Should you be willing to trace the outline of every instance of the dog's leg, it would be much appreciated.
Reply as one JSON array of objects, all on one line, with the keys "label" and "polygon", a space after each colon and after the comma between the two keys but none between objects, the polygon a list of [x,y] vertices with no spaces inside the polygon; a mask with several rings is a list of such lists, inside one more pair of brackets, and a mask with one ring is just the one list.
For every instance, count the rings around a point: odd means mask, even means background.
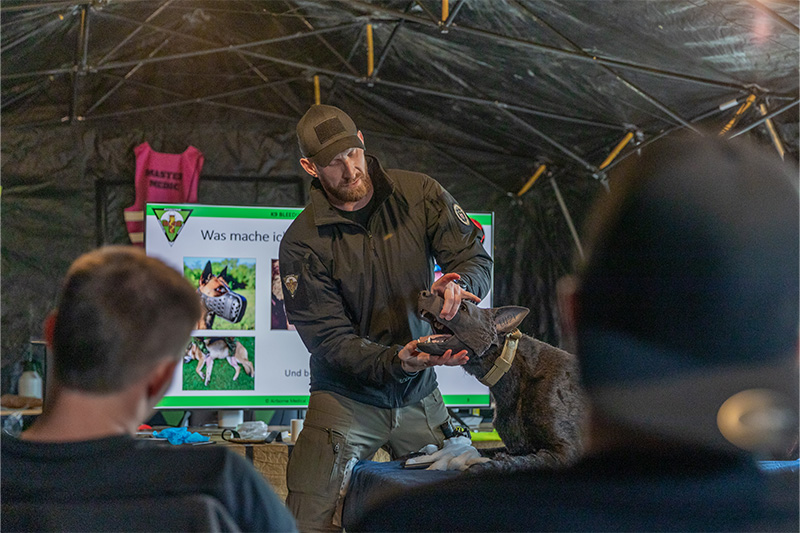
[{"label": "dog's leg", "polygon": [[475,473],[486,471],[505,472],[517,472],[525,470],[547,469],[561,467],[570,463],[562,457],[552,453],[547,450],[541,450],[538,452],[526,455],[510,455],[504,452],[497,453],[493,456],[491,461],[471,466],[469,471]]},{"label": "dog's leg", "polygon": [[207,387],[209,384],[210,378],[213,366],[213,361],[215,360],[211,357],[206,357],[205,361],[206,365],[206,369],[205,384]]},{"label": "dog's leg", "polygon": [[240,368],[238,363],[235,357],[231,356],[229,356],[226,358],[230,365],[235,368],[235,373],[232,381],[236,381],[240,373]]},{"label": "dog's leg", "polygon": [[205,379],[203,372],[203,368],[206,364],[206,358],[204,354],[198,348],[198,363],[196,369],[197,374],[200,376],[201,380]]},{"label": "dog's leg", "polygon": [[242,344],[237,341],[237,346],[235,352],[235,356],[244,369],[247,374],[252,377],[254,374],[254,370],[253,363],[248,360],[247,355],[247,351]]}]

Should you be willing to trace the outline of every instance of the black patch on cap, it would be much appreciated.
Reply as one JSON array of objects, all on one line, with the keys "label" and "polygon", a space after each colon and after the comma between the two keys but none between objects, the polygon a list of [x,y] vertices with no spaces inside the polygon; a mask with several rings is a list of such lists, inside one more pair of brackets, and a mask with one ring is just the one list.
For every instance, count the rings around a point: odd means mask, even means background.
[{"label": "black patch on cap", "polygon": [[337,117],[333,117],[318,124],[314,129],[320,144],[325,144],[330,139],[336,135],[346,131],[345,127]]}]

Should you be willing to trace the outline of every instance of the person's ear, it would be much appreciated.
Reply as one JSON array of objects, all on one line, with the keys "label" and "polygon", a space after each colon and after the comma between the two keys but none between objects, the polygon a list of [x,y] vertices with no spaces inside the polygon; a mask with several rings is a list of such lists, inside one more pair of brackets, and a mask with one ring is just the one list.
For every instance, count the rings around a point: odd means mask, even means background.
[{"label": "person's ear", "polygon": [[46,318],[43,323],[43,334],[46,345],[52,349],[56,319],[57,317],[57,311],[53,310]]},{"label": "person's ear", "polygon": [[366,146],[364,142],[364,138],[362,133],[361,130],[358,130],[357,135],[360,140],[361,140],[364,145],[365,146]]},{"label": "person's ear", "polygon": [[562,333],[562,347],[567,351],[575,353],[577,347],[576,342],[578,311],[578,301],[577,294],[579,282],[576,276],[568,275],[559,279],[556,284],[557,300],[559,315],[559,322]]},{"label": "person's ear", "polygon": [[318,174],[316,170],[316,165],[307,158],[301,158],[300,163],[303,169],[310,175],[314,177],[318,177]]},{"label": "person's ear", "polygon": [[165,359],[154,368],[149,375],[147,386],[148,397],[153,405],[157,403],[165,393],[172,381],[176,367],[179,361],[174,359]]}]

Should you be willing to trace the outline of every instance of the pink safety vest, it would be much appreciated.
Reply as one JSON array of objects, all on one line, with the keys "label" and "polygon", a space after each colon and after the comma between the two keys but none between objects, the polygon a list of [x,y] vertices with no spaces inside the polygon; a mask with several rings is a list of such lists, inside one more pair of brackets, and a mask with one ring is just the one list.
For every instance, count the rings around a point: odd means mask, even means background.
[{"label": "pink safety vest", "polygon": [[124,218],[131,243],[138,246],[144,246],[144,209],[147,202],[168,203],[196,203],[199,177],[204,161],[204,156],[197,148],[190,146],[181,154],[160,153],[153,150],[148,143],[144,142],[135,148],[136,163],[135,186],[135,204],[124,209]]}]

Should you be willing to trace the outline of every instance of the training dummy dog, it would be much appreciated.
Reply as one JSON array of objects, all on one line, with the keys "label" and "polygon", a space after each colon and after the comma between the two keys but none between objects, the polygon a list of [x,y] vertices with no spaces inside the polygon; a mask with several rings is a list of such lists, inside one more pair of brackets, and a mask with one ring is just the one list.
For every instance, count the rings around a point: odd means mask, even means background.
[{"label": "training dummy dog", "polygon": [[450,348],[455,353],[466,348],[470,359],[462,368],[490,388],[490,394],[495,404],[494,425],[508,452],[495,455],[492,462],[475,468],[520,468],[553,466],[573,462],[581,452],[581,426],[585,411],[585,399],[579,383],[577,362],[573,355],[522,333],[516,329],[530,310],[522,307],[481,308],[470,302],[462,301],[460,310],[451,321],[438,318],[444,302],[442,298],[428,291],[421,291],[418,301],[418,309],[422,317],[431,323],[435,334],[429,340],[418,345],[418,350],[434,355],[441,355]]}]

